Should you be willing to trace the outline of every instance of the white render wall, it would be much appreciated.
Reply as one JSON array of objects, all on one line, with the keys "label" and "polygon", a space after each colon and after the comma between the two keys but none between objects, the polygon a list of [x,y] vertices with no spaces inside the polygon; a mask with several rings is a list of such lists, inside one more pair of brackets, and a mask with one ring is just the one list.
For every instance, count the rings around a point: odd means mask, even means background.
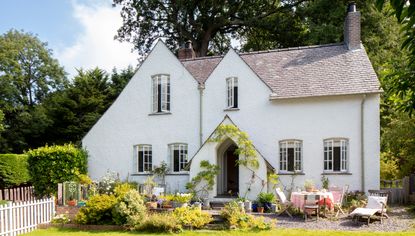
[{"label": "white render wall", "polygon": [[[340,137],[349,138],[349,175],[328,175],[331,185],[340,185],[349,184],[351,190],[361,190],[361,107],[363,95],[350,95],[269,101],[270,90],[232,49],[230,50],[206,81],[203,100],[203,140],[207,138],[227,114],[239,128],[248,133],[258,151],[278,170],[279,164],[279,141],[286,139],[299,139],[303,141],[303,165],[304,175],[295,176],[294,188],[301,187],[305,179],[313,179],[317,185],[321,185],[321,175],[323,171],[323,140],[327,138]],[[89,171],[92,178],[96,179],[104,175],[107,169],[120,173],[121,178],[143,182],[147,175],[133,175],[133,146],[137,144],[151,144],[153,151],[153,165],[157,165],[163,160],[168,162],[168,144],[178,142],[188,143],[189,158],[193,156],[199,148],[199,94],[197,83],[189,73],[163,43],[159,42],[114,103],[83,139],[83,144],[89,152]],[[380,130],[379,117],[379,94],[367,95],[364,102],[365,190],[379,188],[379,134]],[[151,111],[151,76],[160,73],[170,74],[171,90],[171,115],[149,115]],[[239,111],[223,111],[226,107],[226,78],[234,76],[238,77]],[[168,191],[184,191],[184,184],[190,180],[187,174],[167,176]],[[216,162],[216,153],[202,150],[192,163],[190,175],[194,176],[198,168],[197,160],[212,157],[211,163]],[[287,188],[293,175],[280,175],[282,183]]]},{"label": "white render wall", "polygon": [[[279,141],[286,139],[299,139],[303,141],[303,170],[305,175],[281,175],[280,178],[284,187],[288,188],[293,176],[295,180],[294,188],[301,188],[305,179],[312,179],[320,187],[323,170],[323,139],[338,137],[348,138],[349,142],[349,175],[327,175],[331,185],[341,186],[348,184],[351,190],[361,190],[361,138],[360,133],[361,123],[360,114],[363,95],[334,96],[328,97],[296,99],[272,101],[269,100],[270,89],[257,77],[232,49],[217,67],[206,82],[204,94],[204,139],[208,136],[221,120],[227,114],[240,129],[248,133],[255,146],[268,161],[277,169],[279,168]],[[366,184],[365,189],[379,189],[379,95],[368,95],[364,104],[365,120],[365,144],[366,168],[365,176]],[[226,107],[226,77],[238,77],[239,111],[223,111]]]},{"label": "white render wall", "polygon": [[[133,164],[133,146],[137,144],[151,144],[153,153],[153,165],[159,165],[163,160],[169,163],[168,144],[179,142],[188,144],[188,154],[192,157],[199,147],[199,98],[198,83],[160,40],[137,72],[113,104],[83,139],[83,145],[88,151],[90,155],[89,162],[89,173],[93,179],[97,179],[104,175],[108,169],[119,173],[121,178],[133,181],[143,182],[147,175],[134,175]],[[163,115],[150,115],[152,110],[151,81],[151,76],[157,74],[169,74],[171,91],[171,114]],[[188,180],[188,175],[170,175],[167,179],[171,191],[185,191],[184,185]]]}]

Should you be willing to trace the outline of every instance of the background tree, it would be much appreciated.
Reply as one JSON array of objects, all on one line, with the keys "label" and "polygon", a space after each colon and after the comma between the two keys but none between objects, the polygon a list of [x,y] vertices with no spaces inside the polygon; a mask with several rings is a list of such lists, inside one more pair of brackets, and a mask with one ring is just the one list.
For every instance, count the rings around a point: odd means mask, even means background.
[{"label": "background tree", "polygon": [[0,36],[0,108],[4,113],[4,123],[5,129],[0,138],[0,152],[20,152],[29,147],[38,146],[39,138],[51,121],[46,117],[44,109],[38,106],[45,98],[55,91],[63,89],[66,82],[65,73],[63,69],[52,56],[52,51],[47,48],[47,44],[39,40],[35,35],[21,31],[11,30]]},{"label": "background tree", "polygon": [[160,37],[165,38],[167,45],[173,49],[177,49],[178,46],[188,40],[192,41],[194,50],[197,56],[204,56],[208,54],[209,49],[214,46],[213,42],[218,46],[224,40],[228,42],[231,35],[235,36],[239,35],[239,31],[256,27],[264,26],[263,22],[277,14],[287,11],[294,11],[295,7],[305,0],[271,0],[259,1],[255,0],[235,1],[205,0],[201,1],[197,0],[178,0],[174,1],[156,0],[114,0],[114,3],[122,6],[121,15],[123,19],[123,25],[118,31],[117,38],[121,40],[133,42],[136,48],[141,52],[148,52],[153,42]]}]

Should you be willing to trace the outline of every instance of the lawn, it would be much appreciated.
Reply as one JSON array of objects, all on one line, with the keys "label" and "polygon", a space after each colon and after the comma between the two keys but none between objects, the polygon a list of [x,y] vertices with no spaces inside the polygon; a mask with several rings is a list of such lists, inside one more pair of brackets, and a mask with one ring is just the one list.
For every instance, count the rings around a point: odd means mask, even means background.
[{"label": "lawn", "polygon": [[[415,235],[415,231],[413,232],[375,232],[377,233],[369,232],[361,232],[363,231],[356,232],[344,231],[346,232],[338,231],[317,231],[297,229],[277,229],[269,231],[252,232],[232,231],[210,231],[206,230],[200,231],[187,231],[183,233],[176,235],[185,236],[197,236],[214,235],[237,236],[251,235],[260,236],[295,236],[299,235],[304,236],[313,236],[317,235],[322,236],[334,236],[351,235],[355,236],[376,235],[391,235],[395,236],[402,235]],[[89,235],[98,236],[133,235],[154,235],[156,234],[142,233],[138,233],[114,231],[82,231],[71,229],[65,229],[52,228],[48,229],[37,230],[33,232],[25,235],[34,236],[46,236],[50,235],[69,236],[85,236]]]}]

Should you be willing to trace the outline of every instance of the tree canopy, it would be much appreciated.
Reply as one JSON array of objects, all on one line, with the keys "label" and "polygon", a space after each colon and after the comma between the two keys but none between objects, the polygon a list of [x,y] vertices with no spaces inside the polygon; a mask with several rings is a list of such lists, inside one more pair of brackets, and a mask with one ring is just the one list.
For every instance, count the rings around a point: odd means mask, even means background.
[{"label": "tree canopy", "polygon": [[135,48],[142,52],[147,52],[155,40],[160,37],[165,38],[167,45],[173,49],[187,41],[190,40],[197,56],[203,56],[207,55],[210,49],[213,50],[220,48],[224,48],[222,42],[230,42],[230,35],[236,37],[245,30],[248,30],[254,27],[265,27],[270,18],[283,14],[288,14],[294,11],[295,7],[306,0],[266,0],[262,1],[252,0],[237,1],[205,0],[177,0],[173,1],[165,0],[114,0],[114,3],[122,6],[121,15],[123,19],[123,24],[119,30],[116,37],[120,40],[134,42]]}]

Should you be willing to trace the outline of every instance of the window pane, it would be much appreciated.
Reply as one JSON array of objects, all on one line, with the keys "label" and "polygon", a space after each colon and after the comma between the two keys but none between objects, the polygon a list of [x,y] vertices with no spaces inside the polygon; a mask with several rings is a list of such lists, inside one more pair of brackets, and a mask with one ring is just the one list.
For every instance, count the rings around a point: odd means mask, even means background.
[{"label": "window pane", "polygon": [[143,155],[144,157],[143,153],[144,154],[142,150],[141,149],[138,153],[138,172],[143,172],[144,170],[144,160],[142,159],[144,159]]},{"label": "window pane", "polygon": [[173,154],[174,166],[174,172],[179,172],[180,170],[180,166],[179,168],[180,164],[179,155],[179,150],[173,150]]},{"label": "window pane", "polygon": [[233,106],[234,108],[238,108],[238,87],[236,86],[234,86],[233,90],[234,88],[234,102]]},{"label": "window pane", "polygon": [[334,149],[333,153],[334,161],[333,159],[334,166],[333,170],[335,171],[339,171],[341,170],[340,165],[340,147],[337,146],[332,149]]},{"label": "window pane", "polygon": [[288,156],[288,171],[294,171],[294,148],[288,148],[287,150],[288,154],[287,152]]}]

